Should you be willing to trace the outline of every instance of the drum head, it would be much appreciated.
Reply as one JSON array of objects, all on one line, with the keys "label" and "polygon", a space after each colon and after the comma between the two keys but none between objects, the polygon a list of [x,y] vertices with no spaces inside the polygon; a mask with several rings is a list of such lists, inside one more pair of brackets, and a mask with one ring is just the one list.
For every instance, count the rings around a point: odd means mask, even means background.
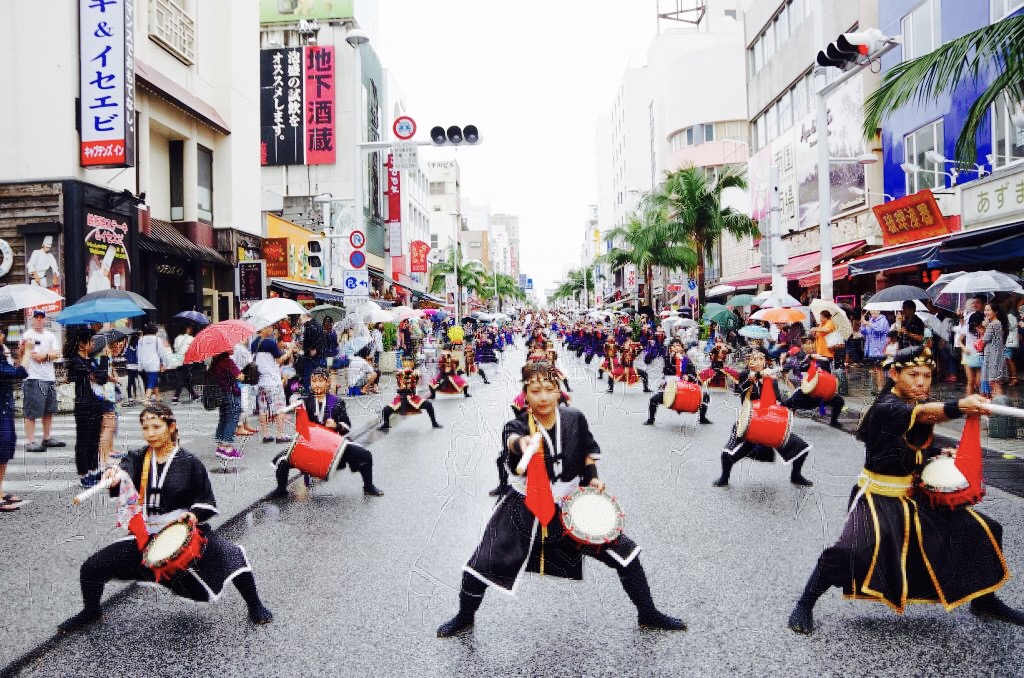
[{"label": "drum head", "polygon": [[921,473],[921,481],[926,490],[941,493],[948,493],[957,492],[969,487],[970,483],[956,465],[953,458],[945,456],[940,456],[934,458],[927,463]]},{"label": "drum head", "polygon": [[191,527],[183,522],[176,522],[170,524],[157,534],[152,537],[145,548],[143,559],[148,566],[155,567],[175,557],[187,542],[191,533]]},{"label": "drum head", "polygon": [[752,415],[752,403],[750,399],[746,399],[742,405],[739,414],[737,424],[736,434],[737,438],[742,438],[746,432]]},{"label": "drum head", "polygon": [[666,382],[663,397],[663,405],[667,408],[672,408],[675,401],[677,389],[677,383],[675,378],[669,378]]},{"label": "drum head", "polygon": [[566,501],[562,514],[563,524],[572,537],[579,541],[595,544],[602,544],[612,541],[621,535],[624,519],[616,501],[611,497],[592,488],[581,488]]}]

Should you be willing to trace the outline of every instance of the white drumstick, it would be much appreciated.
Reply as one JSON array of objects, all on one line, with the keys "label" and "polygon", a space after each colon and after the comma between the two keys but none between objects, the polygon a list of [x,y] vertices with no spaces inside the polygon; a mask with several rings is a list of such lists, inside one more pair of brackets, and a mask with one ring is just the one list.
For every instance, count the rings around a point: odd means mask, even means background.
[{"label": "white drumstick", "polygon": [[541,441],[542,440],[539,434],[534,434],[532,437],[532,441],[524,453],[520,462],[516,469],[518,474],[521,475],[525,474],[526,470],[533,455],[540,449]]},{"label": "white drumstick", "polygon": [[1000,405],[990,404],[986,406],[990,414],[1001,415],[1016,418],[1024,419],[1024,409]]},{"label": "white drumstick", "polygon": [[72,505],[79,505],[95,495],[103,491],[108,490],[116,484],[120,482],[123,475],[127,475],[123,470],[117,474],[106,484],[99,482],[92,487],[87,489],[75,496],[72,500]]}]

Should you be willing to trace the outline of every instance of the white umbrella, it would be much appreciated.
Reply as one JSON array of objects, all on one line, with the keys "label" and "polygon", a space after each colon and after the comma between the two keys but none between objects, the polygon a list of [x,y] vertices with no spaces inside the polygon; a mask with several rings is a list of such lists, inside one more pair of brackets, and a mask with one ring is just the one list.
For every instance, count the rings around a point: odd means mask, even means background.
[{"label": "white umbrella", "polygon": [[404,306],[398,306],[390,309],[391,313],[400,321],[401,321],[413,318],[421,318],[424,314],[422,310],[416,309],[402,305]]},{"label": "white umbrella", "polygon": [[773,296],[772,291],[768,290],[758,295],[750,302],[752,306],[755,305],[764,308],[791,308],[801,306],[801,302],[797,299],[788,294],[783,294],[781,298]]},{"label": "white umbrella", "polygon": [[262,300],[255,303],[242,315],[242,320],[247,320],[259,318],[260,322],[264,322],[263,326],[276,322],[290,315],[300,315],[310,313],[307,309],[294,300],[281,297],[275,297]]},{"label": "white umbrella", "polygon": [[730,285],[724,284],[720,284],[708,289],[705,294],[706,297],[715,297],[720,296],[734,292],[736,288]]},{"label": "white umbrella", "polygon": [[929,312],[917,312],[916,315],[921,317],[926,327],[931,328],[934,334],[939,334],[942,330],[942,321],[935,315]]},{"label": "white umbrella", "polygon": [[[870,311],[876,310],[879,311],[901,311],[904,302],[900,301],[892,301],[888,302],[868,302],[863,308],[863,310]],[[920,300],[914,300],[916,310],[920,312],[928,310]]]},{"label": "white umbrella", "polygon": [[0,313],[4,313],[54,303],[63,299],[61,295],[42,286],[17,283],[0,287]]},{"label": "white umbrella", "polygon": [[991,270],[965,273],[955,278],[942,290],[942,294],[975,294],[991,292],[1003,292],[1020,293],[1024,290],[1018,282],[1008,275],[1000,272]]},{"label": "white umbrella", "polygon": [[363,318],[364,322],[372,324],[377,323],[389,323],[397,321],[395,315],[389,311],[378,308],[376,310],[372,309],[364,313]]},{"label": "white umbrella", "polygon": [[823,299],[814,299],[809,306],[816,319],[820,322],[820,312],[827,309],[831,314],[833,323],[844,339],[850,337],[853,333],[852,325],[846,313],[837,305],[833,302]]}]

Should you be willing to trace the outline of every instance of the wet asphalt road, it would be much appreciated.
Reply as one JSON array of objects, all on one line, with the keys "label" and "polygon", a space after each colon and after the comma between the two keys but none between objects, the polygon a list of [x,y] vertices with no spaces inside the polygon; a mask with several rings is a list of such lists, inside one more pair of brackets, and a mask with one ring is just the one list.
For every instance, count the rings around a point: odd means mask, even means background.
[{"label": "wet asphalt road", "polygon": [[[563,367],[573,383],[574,404],[586,413],[604,453],[600,474],[626,510],[626,532],[643,547],[642,557],[658,607],[689,622],[688,633],[639,631],[633,609],[612,571],[595,562],[588,563],[583,583],[532,576],[513,597],[489,591],[471,634],[455,639],[437,640],[434,628],[456,611],[460,568],[474,548],[495,500],[485,496],[496,480],[494,460],[522,354],[516,351],[485,386],[473,378],[473,399],[440,396],[435,404],[445,430],[433,431],[425,416],[395,419],[391,433],[370,435],[377,484],[387,493],[383,498],[363,497],[358,478],[347,471],[309,490],[293,482],[289,500],[261,501],[222,527],[222,534],[244,546],[275,623],[256,628],[246,619],[244,603],[231,587],[215,606],[197,606],[153,590],[134,587],[107,606],[104,622],[76,635],[49,640],[21,670],[23,676],[161,675],[286,676],[315,675],[429,676],[684,675],[1021,675],[1024,671],[1024,629],[980,621],[961,608],[949,614],[934,606],[914,606],[901,618],[879,604],[846,601],[834,590],[817,607],[818,631],[808,639],[788,631],[785,621],[821,548],[834,540],[845,518],[845,503],[864,454],[853,438],[801,417],[795,429],[817,445],[804,471],[816,484],[810,490],[793,487],[782,464],[741,463],[727,489],[712,488],[720,449],[735,418],[735,397],[714,393],[709,415],[716,423],[695,429],[687,417],[659,410],[657,427],[643,427],[647,398],[637,387],[608,396],[593,381],[593,370],[568,359]],[[1012,573],[1024,571],[1024,502],[993,488],[979,509],[1004,524],[1004,549]],[[1007,603],[1024,608],[1024,585],[1015,577],[1000,592]]]}]

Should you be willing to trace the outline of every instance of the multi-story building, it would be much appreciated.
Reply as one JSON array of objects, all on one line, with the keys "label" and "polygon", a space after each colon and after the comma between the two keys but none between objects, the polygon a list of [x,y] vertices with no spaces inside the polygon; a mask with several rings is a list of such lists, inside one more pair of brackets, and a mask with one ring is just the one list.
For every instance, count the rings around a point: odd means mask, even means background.
[{"label": "multi-story building", "polygon": [[[133,3],[58,0],[45,3],[16,3],[7,8],[0,53],[17,66],[6,75],[8,123],[0,128],[6,161],[0,166],[0,239],[10,246],[14,265],[3,282],[35,281],[58,290],[70,304],[86,292],[114,288],[139,292],[156,304],[155,319],[164,322],[179,310],[201,309],[215,318],[232,317],[236,311],[233,263],[260,252],[258,53],[252,37],[258,32],[259,10],[255,3],[208,3],[195,0],[137,0]],[[56,261],[38,278],[26,273],[26,263],[35,250],[45,250]],[[38,25],[60,39],[47,41],[46,59],[24,59],[39,48]]]},{"label": "multi-story building", "polygon": [[519,216],[511,214],[493,214],[491,218],[492,229],[499,228],[503,229],[507,239],[507,272],[514,278],[520,278],[521,270],[520,245],[520,235]]}]

